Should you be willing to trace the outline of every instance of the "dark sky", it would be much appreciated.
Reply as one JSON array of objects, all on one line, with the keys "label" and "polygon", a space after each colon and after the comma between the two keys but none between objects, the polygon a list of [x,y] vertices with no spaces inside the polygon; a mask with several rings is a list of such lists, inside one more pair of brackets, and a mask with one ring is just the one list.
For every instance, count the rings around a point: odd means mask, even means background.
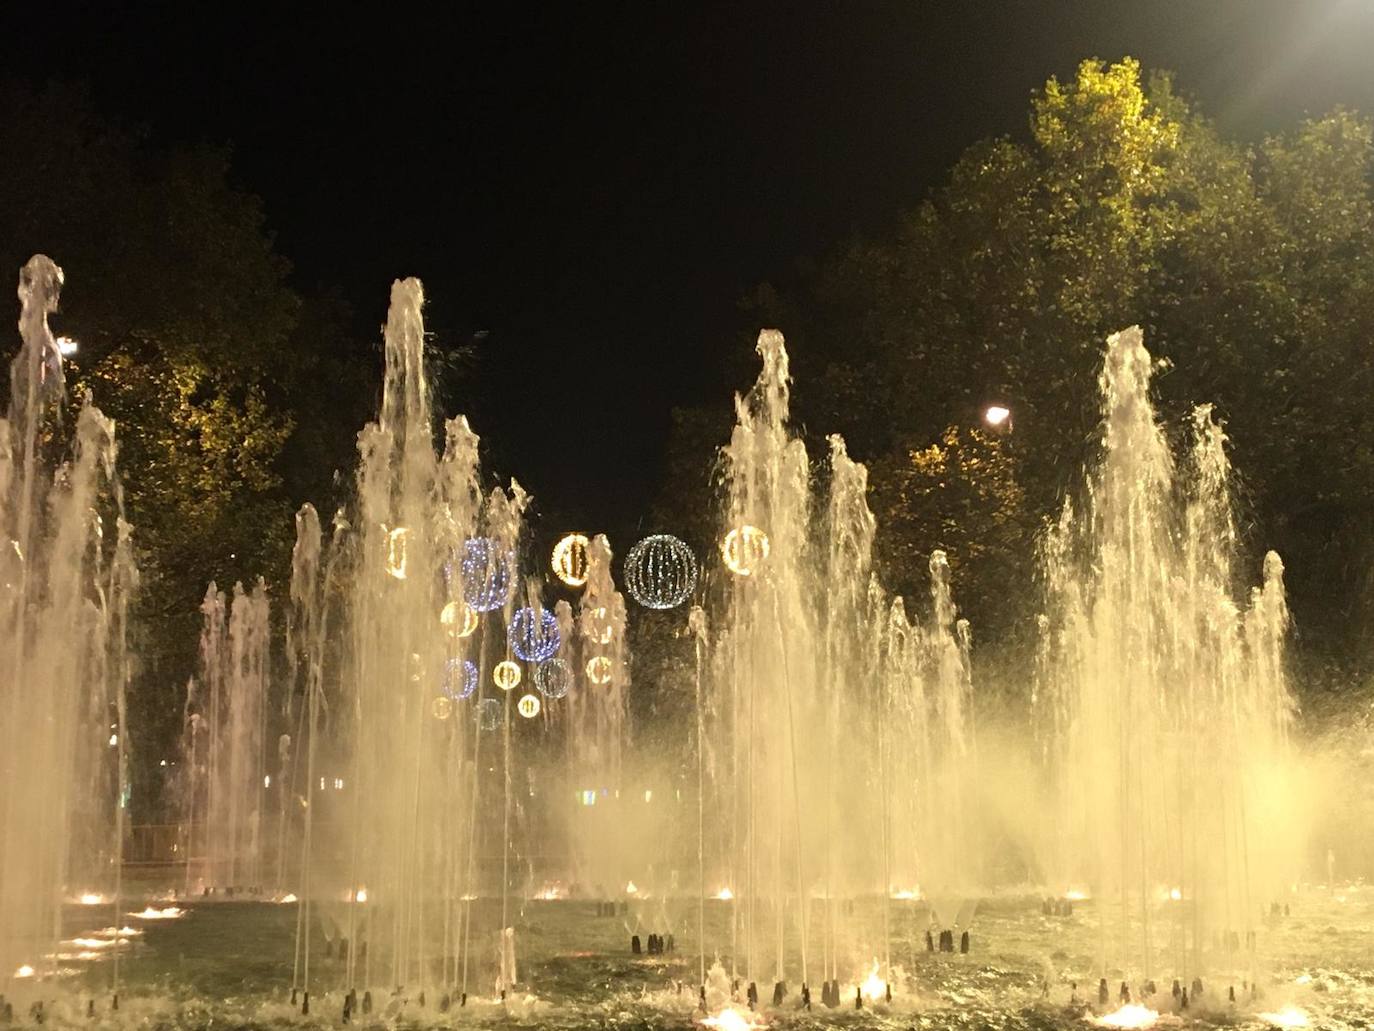
[{"label": "dark sky", "polygon": [[785,277],[800,257],[819,254],[852,231],[879,231],[936,183],[964,147],[986,134],[1023,132],[1030,92],[1052,74],[1068,76],[1081,58],[1131,56],[1178,72],[1178,82],[1231,132],[1254,137],[1341,102],[1374,113],[1374,0],[1248,0],[770,4],[635,0],[629,3],[453,4],[429,13],[409,4],[312,5],[310,13],[208,14],[209,5],[55,5],[47,15],[15,3],[5,15],[3,76],[87,79],[107,113],[151,127],[155,142],[232,141],[239,184],[259,194],[302,288],[340,287],[368,326],[380,325],[392,278],[422,276],[440,338],[486,328],[469,408],[501,474],[516,474],[554,509],[589,529],[632,526],[653,488],[671,405],[728,397],[727,351],[740,346],[737,299],[757,281]]}]

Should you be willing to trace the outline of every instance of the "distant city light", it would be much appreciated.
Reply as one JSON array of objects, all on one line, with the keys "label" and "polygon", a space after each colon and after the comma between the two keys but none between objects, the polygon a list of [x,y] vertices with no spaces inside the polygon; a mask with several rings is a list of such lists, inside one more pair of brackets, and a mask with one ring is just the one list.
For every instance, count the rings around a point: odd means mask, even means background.
[{"label": "distant city light", "polygon": [[1011,412],[1008,408],[998,405],[992,405],[987,408],[984,414],[984,419],[990,426],[997,427],[1003,426],[1010,420]]}]

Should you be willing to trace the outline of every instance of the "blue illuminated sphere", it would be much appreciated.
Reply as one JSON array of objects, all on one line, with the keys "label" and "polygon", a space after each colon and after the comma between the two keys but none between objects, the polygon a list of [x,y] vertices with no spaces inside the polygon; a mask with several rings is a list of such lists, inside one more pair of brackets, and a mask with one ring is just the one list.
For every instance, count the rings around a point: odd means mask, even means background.
[{"label": "blue illuminated sphere", "polygon": [[497,541],[491,538],[480,537],[467,539],[463,545],[461,559],[451,559],[445,566],[445,575],[451,587],[455,560],[461,573],[463,600],[476,612],[489,612],[501,608],[510,600],[515,586],[515,563],[513,554],[502,549]]},{"label": "blue illuminated sphere", "polygon": [[552,699],[562,698],[568,693],[574,678],[571,668],[562,659],[552,658],[536,668],[534,676],[536,688],[546,697]]},{"label": "blue illuminated sphere", "polygon": [[442,690],[444,695],[455,701],[468,698],[475,691],[479,681],[479,669],[472,661],[455,658],[450,658],[445,662],[442,680]]},{"label": "blue illuminated sphere", "polygon": [[501,723],[501,704],[497,699],[487,698],[480,701],[475,709],[475,720],[480,730],[485,731],[494,731]]},{"label": "blue illuminated sphere", "polygon": [[528,662],[542,662],[551,658],[556,654],[561,642],[557,620],[548,610],[541,607],[537,613],[530,607],[523,607],[514,614],[508,629],[508,638],[512,650],[517,657]]},{"label": "blue illuminated sphere", "polygon": [[625,558],[624,578],[627,591],[638,603],[650,609],[663,610],[675,608],[690,597],[697,583],[697,564],[690,547],[680,539],[666,534],[657,534],[643,539],[632,547]]}]

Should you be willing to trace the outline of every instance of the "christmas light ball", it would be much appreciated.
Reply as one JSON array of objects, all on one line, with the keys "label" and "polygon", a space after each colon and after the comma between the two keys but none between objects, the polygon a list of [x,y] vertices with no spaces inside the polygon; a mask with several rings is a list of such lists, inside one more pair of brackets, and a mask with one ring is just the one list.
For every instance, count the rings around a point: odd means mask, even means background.
[{"label": "christmas light ball", "polygon": [[721,550],[725,565],[732,573],[742,576],[750,576],[759,570],[769,554],[771,545],[768,535],[759,528],[747,524],[730,530],[722,541]]},{"label": "christmas light ball", "polygon": [[517,710],[522,717],[527,718],[533,718],[538,715],[541,709],[541,703],[539,698],[533,694],[526,694],[521,697],[517,704]]},{"label": "christmas light ball", "polygon": [[546,698],[555,699],[562,698],[568,693],[573,681],[573,671],[562,659],[552,658],[536,668],[534,677],[536,687]]},{"label": "christmas light ball", "polygon": [[613,663],[607,656],[595,656],[586,663],[586,673],[591,682],[598,685],[603,685],[610,682],[613,670]]},{"label": "christmas light ball", "polygon": [[691,549],[681,540],[671,535],[661,534],[645,538],[631,548],[625,560],[624,574],[626,587],[631,596],[640,604],[650,609],[663,610],[675,608],[689,598],[697,583],[697,564]]},{"label": "christmas light ball", "polygon": [[527,606],[520,609],[515,613],[508,628],[508,639],[512,650],[517,657],[528,662],[542,662],[552,658],[557,652],[561,642],[557,619],[548,610],[541,607],[537,610]]},{"label": "christmas light ball", "polygon": [[478,612],[489,612],[501,608],[511,599],[515,585],[515,562],[513,553],[502,549],[499,543],[491,538],[472,538],[465,540],[456,570],[452,558],[445,566],[445,576],[451,581],[455,571],[461,571],[463,598],[469,606]]},{"label": "christmas light ball", "polygon": [[452,700],[462,700],[472,695],[478,685],[479,673],[477,666],[469,660],[450,658],[444,664],[442,684],[443,695]]},{"label": "christmas light ball", "polygon": [[407,550],[410,531],[403,527],[398,527],[389,531],[387,539],[386,571],[396,579],[405,579],[407,574]]},{"label": "christmas light ball", "polygon": [[501,703],[493,698],[485,698],[475,707],[474,718],[479,729],[483,731],[494,731],[501,723]]},{"label": "christmas light ball", "polygon": [[590,542],[585,535],[578,533],[569,533],[559,540],[553,549],[551,563],[553,572],[564,584],[575,588],[584,586],[587,582],[589,570],[588,549]]},{"label": "christmas light ball", "polygon": [[440,614],[440,621],[450,635],[459,638],[469,637],[477,629],[479,622],[478,612],[464,602],[453,601],[445,605]]},{"label": "christmas light ball", "polygon": [[452,712],[453,704],[450,699],[441,695],[434,699],[432,705],[432,712],[434,717],[440,720],[444,720],[448,719]]},{"label": "christmas light ball", "polygon": [[497,687],[504,691],[510,691],[519,685],[522,679],[522,670],[518,664],[509,660],[503,660],[496,665],[493,670],[493,680]]}]

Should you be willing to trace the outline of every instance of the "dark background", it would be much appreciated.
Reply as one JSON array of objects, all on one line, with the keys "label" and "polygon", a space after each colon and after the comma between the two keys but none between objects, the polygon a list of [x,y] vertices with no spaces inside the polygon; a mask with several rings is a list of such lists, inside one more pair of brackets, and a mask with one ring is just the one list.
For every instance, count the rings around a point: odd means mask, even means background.
[{"label": "dark background", "polygon": [[[12,4],[4,15],[4,77],[39,84],[51,78],[87,81],[104,113],[145,128],[152,143],[232,142],[237,184],[259,195],[301,290],[340,292],[352,302],[362,333],[377,335],[392,278],[415,274],[425,281],[437,344],[476,343],[458,403],[486,442],[489,470],[517,477],[566,522],[619,534],[635,530],[657,484],[671,406],[724,397],[748,384],[750,331],[737,300],[758,282],[781,279],[855,232],[880,233],[897,211],[920,199],[969,143],[990,134],[1023,133],[1029,94],[1051,74],[1070,77],[1081,58],[1137,56],[1146,68],[1167,68],[1227,133],[1252,139],[1340,103],[1374,112],[1374,3],[1370,0],[1004,3],[664,4],[455,5],[430,12],[404,5],[371,5],[347,14],[341,5],[222,15],[200,5],[70,5],[44,13]],[[24,140],[6,139],[3,160],[23,161]]]}]

